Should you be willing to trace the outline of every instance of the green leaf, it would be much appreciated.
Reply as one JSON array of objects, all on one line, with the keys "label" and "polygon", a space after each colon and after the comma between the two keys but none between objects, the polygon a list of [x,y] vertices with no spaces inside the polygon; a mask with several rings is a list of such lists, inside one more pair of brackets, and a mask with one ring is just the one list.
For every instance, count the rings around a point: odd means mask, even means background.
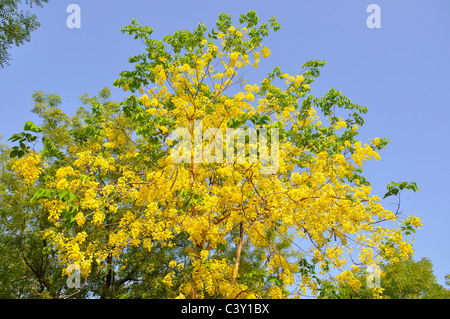
[{"label": "green leaf", "polygon": [[19,157],[19,150],[15,149],[13,149],[10,154],[10,158]]},{"label": "green leaf", "polygon": [[75,198],[76,197],[75,194],[71,193],[69,194],[68,203],[71,203]]}]

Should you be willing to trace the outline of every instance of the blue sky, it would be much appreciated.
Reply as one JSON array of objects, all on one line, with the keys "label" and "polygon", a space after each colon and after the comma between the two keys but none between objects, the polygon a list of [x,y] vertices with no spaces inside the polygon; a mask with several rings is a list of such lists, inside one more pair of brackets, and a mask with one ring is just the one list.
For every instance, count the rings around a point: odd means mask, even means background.
[{"label": "blue sky", "polygon": [[[194,29],[200,21],[212,28],[219,13],[231,13],[237,25],[239,15],[255,9],[263,22],[275,15],[282,28],[264,42],[272,52],[271,59],[261,62],[260,68],[248,76],[259,80],[277,64],[284,71],[291,74],[298,72],[302,64],[309,60],[327,60],[321,76],[311,87],[314,96],[319,96],[334,87],[355,102],[369,108],[365,126],[359,131],[362,142],[374,137],[388,137],[392,142],[381,153],[381,160],[365,164],[365,174],[372,184],[374,193],[382,196],[389,181],[415,181],[420,189],[419,193],[402,193],[402,210],[406,215],[414,214],[422,219],[424,226],[418,231],[414,245],[416,260],[422,257],[431,259],[439,283],[444,285],[444,275],[450,272],[450,223],[449,206],[445,200],[449,196],[450,114],[449,76],[450,72],[450,19],[450,0],[419,1],[388,0],[354,1],[319,0],[313,1],[230,1],[195,0],[185,1],[51,0],[45,7],[34,9],[42,26],[32,36],[31,42],[10,51],[12,56],[11,66],[0,70],[0,129],[4,142],[13,134],[21,131],[25,121],[37,119],[30,111],[32,107],[31,96],[35,90],[59,94],[63,99],[62,109],[71,115],[80,105],[79,96],[85,93],[93,95],[106,86],[113,90],[113,99],[120,100],[125,96],[123,90],[113,89],[112,85],[120,71],[132,69],[127,58],[143,51],[141,42],[121,33],[119,29],[135,18],[142,24],[154,28],[154,37],[158,39],[179,29]],[[381,7],[381,29],[371,29],[366,26],[367,6],[373,2]],[[66,7],[73,2],[81,7],[81,29],[68,29]],[[394,200],[386,200],[382,203],[389,208]]]}]

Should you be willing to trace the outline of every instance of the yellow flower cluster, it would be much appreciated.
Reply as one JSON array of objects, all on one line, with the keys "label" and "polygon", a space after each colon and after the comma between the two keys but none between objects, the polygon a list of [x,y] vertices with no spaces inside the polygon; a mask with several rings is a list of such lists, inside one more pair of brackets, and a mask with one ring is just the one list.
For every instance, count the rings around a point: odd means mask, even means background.
[{"label": "yellow flower cluster", "polygon": [[40,164],[41,164],[40,154],[33,152],[26,156],[19,159],[14,163],[13,168],[16,172],[20,178],[22,178],[27,185],[30,186],[35,183],[38,178],[43,170]]},{"label": "yellow flower cluster", "polygon": [[114,149],[119,147],[124,144],[126,139],[123,133],[110,127],[106,127],[104,131],[105,131],[106,138],[108,142],[103,143],[103,146],[107,148]]},{"label": "yellow flower cluster", "polygon": [[383,293],[385,289],[383,288],[373,288],[371,292],[372,292],[373,298],[374,299],[384,299],[384,297]]},{"label": "yellow flower cluster", "polygon": [[57,223],[63,211],[67,209],[67,207],[66,203],[60,200],[54,200],[44,199],[40,201],[40,203],[44,209],[48,212],[48,219],[53,222]]}]

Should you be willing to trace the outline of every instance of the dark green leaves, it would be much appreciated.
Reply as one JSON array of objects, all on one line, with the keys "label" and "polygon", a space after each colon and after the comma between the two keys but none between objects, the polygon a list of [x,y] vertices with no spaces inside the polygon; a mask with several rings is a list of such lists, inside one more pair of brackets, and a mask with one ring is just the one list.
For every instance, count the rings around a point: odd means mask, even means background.
[{"label": "dark green leaves", "polygon": [[179,196],[184,199],[184,201],[182,207],[184,209],[197,205],[202,204],[203,202],[204,195],[202,194],[197,194],[191,189],[183,189],[179,192]]},{"label": "dark green leaves", "polygon": [[[261,24],[258,28],[257,26],[259,22],[259,18],[255,10],[251,10],[246,14],[241,14],[239,21],[242,24],[246,24],[245,27],[249,30],[249,34],[251,37],[251,42],[255,45],[259,45],[263,38],[268,36],[269,32],[269,29],[276,31],[280,29],[280,26],[276,20],[274,16],[269,19],[270,27],[266,24]],[[220,15],[219,18],[220,20]]]},{"label": "dark green leaves", "polygon": [[246,114],[241,114],[241,115],[234,117],[229,118],[227,122],[227,127],[235,129],[240,127],[247,122],[248,118],[248,115]]},{"label": "dark green leaves", "polygon": [[406,189],[414,191],[414,192],[419,191],[419,189],[414,181],[410,183],[408,182],[403,182],[399,183],[395,182],[392,182],[387,184],[387,186],[388,192],[384,195],[383,199],[390,196],[394,195],[398,196],[401,191],[401,190]]},{"label": "dark green leaves", "polygon": [[253,27],[257,25],[259,21],[259,17],[257,15],[255,10],[251,10],[253,11],[250,11],[246,14],[241,14],[240,17],[239,22],[242,24],[247,23],[246,27],[249,28]]},{"label": "dark green leaves", "polygon": [[270,26],[274,31],[278,31],[281,27],[277,21],[276,20],[274,16],[273,16],[269,19],[270,25]]},{"label": "dark green leaves", "polygon": [[220,13],[216,22],[216,25],[219,31],[226,33],[231,25],[232,21],[231,20],[231,14]]}]

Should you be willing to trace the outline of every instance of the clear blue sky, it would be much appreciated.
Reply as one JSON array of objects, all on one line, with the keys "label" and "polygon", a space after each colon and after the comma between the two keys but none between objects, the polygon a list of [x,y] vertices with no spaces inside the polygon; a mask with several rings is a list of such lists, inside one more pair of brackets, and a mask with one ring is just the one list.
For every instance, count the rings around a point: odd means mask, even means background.
[{"label": "clear blue sky", "polygon": [[[63,110],[71,115],[81,104],[78,97],[85,93],[93,95],[106,86],[111,88],[120,71],[132,68],[127,57],[143,52],[141,42],[121,33],[119,29],[135,18],[142,24],[154,28],[154,36],[158,39],[179,29],[193,29],[200,21],[212,28],[219,13],[231,13],[237,25],[239,14],[255,9],[263,22],[274,14],[282,28],[270,37],[266,44],[272,52],[271,59],[261,62],[260,67],[251,77],[263,76],[277,64],[287,73],[297,73],[304,61],[319,59],[327,61],[321,76],[312,86],[313,94],[319,96],[332,88],[339,90],[354,102],[369,108],[365,125],[361,130],[361,141],[374,137],[386,137],[392,141],[382,153],[380,162],[369,162],[364,172],[372,183],[374,194],[383,195],[387,183],[393,181],[415,181],[421,190],[417,193],[403,193],[402,208],[405,214],[416,214],[425,224],[417,234],[415,244],[415,260],[425,256],[431,259],[439,283],[444,285],[444,275],[450,272],[450,220],[448,199],[450,190],[449,158],[450,152],[450,36],[450,0],[421,1],[405,0],[338,1],[334,0],[260,1],[205,1],[83,0],[51,0],[46,6],[35,10],[42,25],[32,36],[31,42],[12,50],[12,65],[0,71],[0,132],[3,136],[3,142],[14,133],[21,131],[26,120],[37,118],[31,114],[31,95],[35,89],[58,94],[63,98]],[[81,29],[70,29],[66,26],[67,6],[73,2],[81,7]],[[373,2],[381,7],[381,29],[368,29],[366,7]],[[125,96],[121,90],[113,89],[113,99],[120,100]],[[388,207],[394,200],[385,200],[384,207]]]}]

